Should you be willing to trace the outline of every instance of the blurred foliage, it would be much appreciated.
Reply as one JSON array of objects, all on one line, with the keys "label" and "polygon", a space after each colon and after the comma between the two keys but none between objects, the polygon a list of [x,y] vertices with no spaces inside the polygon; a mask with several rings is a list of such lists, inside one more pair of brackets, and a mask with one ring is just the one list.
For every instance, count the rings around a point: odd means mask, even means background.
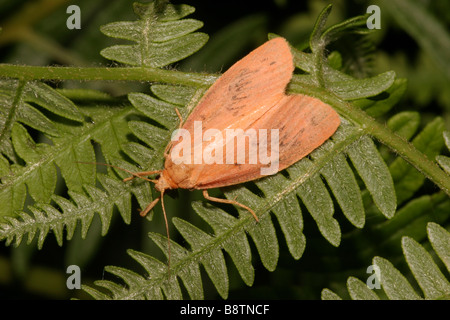
[{"label": "blurred foliage", "polygon": [[[423,126],[438,115],[444,118],[446,129],[450,128],[450,104],[449,53],[450,2],[445,0],[428,1],[422,0],[394,0],[373,2],[381,8],[381,29],[368,35],[356,37],[352,36],[332,44],[328,50],[341,52],[344,69],[356,77],[372,76],[393,69],[398,76],[408,80],[406,93],[385,119],[401,111],[419,111]],[[348,225],[342,225],[343,237],[341,245],[335,249],[319,235],[310,216],[305,215],[305,236],[309,239],[303,257],[297,261],[292,258],[282,238],[278,266],[274,272],[267,271],[259,261],[254,262],[256,278],[251,290],[244,284],[233,264],[229,262],[230,298],[295,299],[318,299],[325,286],[344,297],[348,296],[345,285],[348,276],[360,275],[365,280],[365,270],[375,255],[384,257],[394,263],[402,260],[400,237],[404,235],[426,242],[426,221],[433,220],[433,213],[449,212],[448,200],[433,194],[437,189],[426,183],[416,192],[415,197],[425,196],[426,207],[410,219],[425,220],[418,228],[405,230],[400,226],[384,243],[377,243],[375,235],[379,218],[378,214],[368,215],[365,229],[355,231]],[[111,64],[99,52],[117,41],[100,33],[100,26],[114,21],[135,19],[131,1],[118,0],[80,1],[50,0],[1,0],[0,5],[0,60],[4,63],[32,65],[63,65],[98,66]],[[102,278],[104,265],[119,265],[129,269],[136,267],[126,253],[127,248],[135,248],[143,252],[155,251],[146,240],[148,231],[164,233],[162,221],[160,211],[154,218],[155,224],[142,224],[139,219],[131,219],[131,225],[111,222],[110,237],[102,238],[100,221],[96,215],[85,240],[80,238],[80,228],[76,229],[74,239],[59,247],[54,237],[49,237],[42,251],[23,243],[17,248],[0,246],[0,298],[52,298],[63,299],[84,294],[79,291],[71,292],[65,288],[66,266],[76,263],[82,268],[83,283]],[[265,41],[269,32],[281,35],[298,49],[306,49],[316,17],[329,1],[267,0],[252,4],[241,1],[174,1],[173,4],[186,3],[197,8],[192,17],[205,23],[200,31],[209,35],[210,41],[196,54],[170,67],[181,70],[203,72],[222,72],[245,54]],[[59,88],[79,87],[104,90],[118,96],[145,88],[144,83],[85,82],[81,83],[66,82],[49,84]],[[330,25],[356,15],[364,14],[369,3],[361,0],[345,1],[333,1],[333,12],[327,21]],[[81,30],[66,29],[67,8],[71,3],[80,6],[82,15]],[[173,207],[202,197],[197,193],[180,192],[179,199],[166,198],[166,208],[169,213]],[[211,283],[204,281],[205,297],[219,297]],[[409,272],[405,264],[396,267],[405,275]],[[424,21],[430,22],[426,27],[420,26]],[[188,217],[189,208],[183,217]]]}]

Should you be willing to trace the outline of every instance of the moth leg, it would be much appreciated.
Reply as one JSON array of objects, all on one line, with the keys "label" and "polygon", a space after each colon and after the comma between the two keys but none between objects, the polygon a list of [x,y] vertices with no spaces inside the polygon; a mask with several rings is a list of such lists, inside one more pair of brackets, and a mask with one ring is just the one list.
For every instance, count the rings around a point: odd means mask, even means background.
[{"label": "moth leg", "polygon": [[143,217],[145,217],[148,213],[149,212],[150,212],[159,201],[160,199],[160,197],[159,197],[155,199],[144,209],[144,210],[140,212],[140,216]]},{"label": "moth leg", "polygon": [[256,221],[259,222],[259,220],[254,211],[250,208],[234,200],[223,199],[210,196],[208,193],[207,189],[203,190],[203,194],[204,198],[210,201],[228,204],[231,204],[239,206],[245,209],[251,213]]}]

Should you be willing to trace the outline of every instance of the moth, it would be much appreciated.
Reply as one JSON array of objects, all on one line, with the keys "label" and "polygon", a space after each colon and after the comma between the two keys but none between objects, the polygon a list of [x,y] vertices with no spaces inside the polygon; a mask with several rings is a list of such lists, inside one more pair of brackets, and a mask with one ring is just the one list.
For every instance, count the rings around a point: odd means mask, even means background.
[{"label": "moth", "polygon": [[[166,190],[179,188],[203,190],[203,195],[207,200],[237,205],[249,211],[258,222],[258,217],[252,209],[236,201],[212,197],[208,193],[208,189],[234,185],[264,177],[261,170],[268,167],[267,163],[249,161],[254,155],[259,140],[238,145],[235,139],[218,139],[227,135],[227,130],[239,129],[243,132],[277,129],[280,144],[276,147],[278,155],[276,172],[283,170],[306,156],[332,136],[340,124],[339,115],[332,107],[316,98],[300,94],[292,95],[286,94],[286,89],[294,70],[293,56],[286,40],[282,38],[274,38],[260,46],[229,68],[207,91],[180,128],[193,134],[200,122],[202,131],[214,130],[216,138],[221,141],[223,149],[222,163],[214,163],[198,161],[184,162],[174,161],[174,151],[178,149],[183,139],[171,142],[166,149],[164,170],[133,173],[126,181],[139,177],[155,183],[155,189],[160,192],[160,196],[150,203],[140,214],[144,216],[161,200],[167,229],[167,218],[164,206],[163,197]],[[183,150],[183,159],[195,158],[196,149],[215,149],[217,159],[218,141],[212,139],[200,139],[188,142],[191,147]],[[148,179],[143,177],[159,173],[158,179]],[[244,152],[244,157],[239,158],[229,154]],[[266,139],[266,147],[272,145],[270,139]],[[272,146],[268,152],[276,152]]]}]

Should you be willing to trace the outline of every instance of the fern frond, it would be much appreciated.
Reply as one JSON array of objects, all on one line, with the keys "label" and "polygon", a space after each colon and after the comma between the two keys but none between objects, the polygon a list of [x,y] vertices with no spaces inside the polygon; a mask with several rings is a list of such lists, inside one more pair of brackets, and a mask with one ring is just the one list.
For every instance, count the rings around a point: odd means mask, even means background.
[{"label": "fern frond", "polygon": [[134,3],[134,11],[139,17],[139,21],[114,22],[101,27],[101,31],[105,34],[111,37],[132,41],[137,44],[131,45],[116,45],[104,49],[100,52],[105,58],[134,66],[158,68],[163,67],[187,57],[197,51],[207,42],[208,38],[206,34],[194,31],[202,27],[203,23],[197,20],[191,19],[181,19],[195,11],[193,7],[186,5],[174,5],[165,3],[160,5],[157,1],[146,4]]},{"label": "fern frond", "polygon": [[[22,210],[26,195],[26,185],[31,196],[35,201],[48,202],[55,189],[56,181],[56,171],[54,165],[49,162],[56,160],[56,154],[49,155],[51,147],[47,144],[36,144],[21,123],[25,124],[56,139],[63,134],[61,130],[45,115],[33,105],[37,105],[61,117],[79,122],[83,120],[83,116],[75,105],[68,99],[43,83],[35,82],[23,82],[8,80],[2,80],[1,101],[5,108],[1,108],[0,115],[1,123],[0,150],[9,160],[2,156],[2,164],[0,192],[0,200],[2,204],[0,211],[0,218],[6,215],[13,216],[15,210]],[[25,163],[25,167],[20,163],[20,159]],[[54,158],[49,161],[50,156]]]},{"label": "fern frond", "polygon": [[[401,241],[404,256],[409,267],[422,292],[418,294],[404,275],[394,267],[392,263],[385,259],[380,257],[373,257],[373,265],[377,267],[379,271],[377,278],[382,287],[383,291],[389,299],[394,300],[440,299],[448,299],[450,295],[450,283],[427,250],[415,240],[409,237],[405,236]],[[428,238],[437,255],[447,268],[446,272],[447,276],[450,269],[450,258],[448,253],[450,252],[450,233],[438,224],[431,222],[427,226],[427,230]],[[381,294],[375,289],[370,289],[366,283],[353,277],[348,277],[347,286],[351,298],[355,300],[365,299],[379,299]],[[340,298],[337,294],[328,289],[322,290],[322,299],[327,300]]]},{"label": "fern frond", "polygon": [[[92,140],[98,143],[102,146],[103,155],[108,162],[118,163],[125,143],[130,132],[125,118],[136,113],[132,107],[113,108],[83,107],[84,114],[92,120],[76,126],[71,123],[54,123],[61,136],[51,138],[52,144],[34,142],[25,127],[16,122],[11,133],[14,151],[25,162],[25,166],[11,165],[3,156],[1,161],[2,184],[0,188],[1,213],[4,219],[1,225],[0,237],[9,243],[15,238],[16,246],[27,233],[30,241],[39,230],[40,234],[39,246],[41,246],[48,232],[52,229],[61,245],[61,230],[66,226],[69,240],[72,236],[77,220],[82,221],[82,235],[85,236],[95,211],[100,214],[103,226],[102,233],[106,235],[111,217],[113,203],[117,206],[125,222],[129,224],[131,217],[131,194],[135,195],[142,207],[151,200],[149,185],[135,183],[125,188],[120,181],[100,175],[97,178],[95,165],[79,163],[96,161]],[[68,189],[68,194],[72,197],[72,201],[55,195],[55,187],[57,179],[56,165],[58,166]],[[35,203],[28,213],[23,212],[27,186],[29,192]],[[60,207],[61,212],[49,204],[52,200]],[[97,180],[101,183],[104,191],[94,186]]]},{"label": "fern frond", "polygon": [[[1,120],[12,122],[18,121],[44,133],[54,136],[58,136],[58,132],[50,119],[36,108],[33,103],[55,114],[68,119],[80,122],[83,121],[82,115],[74,103],[44,83],[38,82],[22,82],[15,80],[3,80],[0,81],[0,96],[2,100]],[[4,133],[4,126],[9,124],[3,122],[1,126]],[[1,139],[5,139],[3,135]]]},{"label": "fern frond", "polygon": [[[442,155],[435,156],[437,161],[444,170],[446,173],[450,175],[450,158],[446,156]],[[450,131],[445,131],[443,134],[443,139],[444,137],[445,144],[448,150],[450,151]]]},{"label": "fern frond", "polygon": [[79,220],[81,223],[81,232],[82,238],[85,238],[95,213],[98,213],[102,224],[102,235],[106,234],[109,228],[113,212],[114,206],[117,207],[125,223],[130,223],[131,219],[131,194],[134,194],[138,201],[142,204],[148,203],[150,196],[150,191],[147,185],[143,184],[131,185],[125,186],[115,179],[112,179],[105,175],[99,174],[98,179],[102,184],[103,190],[90,185],[85,185],[85,191],[87,195],[73,191],[69,191],[71,200],[55,195],[53,195],[52,199],[60,209],[58,209],[52,205],[40,203],[30,207],[32,215],[25,212],[20,212],[18,217],[5,216],[6,223],[0,224],[0,239],[5,240],[8,246],[13,240],[16,246],[20,244],[24,235],[28,235],[27,242],[29,245],[39,231],[38,244],[38,248],[42,248],[44,242],[48,233],[52,230],[59,245],[62,245],[63,239],[63,231],[66,227],[67,233],[66,239],[71,240]]},{"label": "fern frond", "polygon": [[39,82],[23,82],[15,80],[0,80],[0,111],[0,152],[7,156],[12,162],[17,163],[18,161],[10,141],[12,128],[15,122],[20,122],[46,134],[53,136],[57,136],[61,134],[54,125],[52,121],[38,109],[35,105],[45,109],[50,112],[67,119],[79,122],[83,120],[81,113],[75,105],[71,101],[48,86]]}]

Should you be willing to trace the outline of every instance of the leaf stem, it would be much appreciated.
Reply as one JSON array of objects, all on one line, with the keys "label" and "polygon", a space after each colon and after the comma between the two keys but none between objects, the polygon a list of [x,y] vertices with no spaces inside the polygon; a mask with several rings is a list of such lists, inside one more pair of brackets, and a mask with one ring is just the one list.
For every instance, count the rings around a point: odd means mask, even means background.
[{"label": "leaf stem", "polygon": [[0,64],[0,78],[17,78],[24,81],[37,80],[71,80],[94,81],[110,80],[125,81],[139,81],[162,82],[181,85],[200,86],[209,86],[217,79],[217,75],[209,74],[190,73],[178,71],[152,68],[132,67],[116,67],[112,68],[98,67],[57,67],[25,66],[6,64]]}]

